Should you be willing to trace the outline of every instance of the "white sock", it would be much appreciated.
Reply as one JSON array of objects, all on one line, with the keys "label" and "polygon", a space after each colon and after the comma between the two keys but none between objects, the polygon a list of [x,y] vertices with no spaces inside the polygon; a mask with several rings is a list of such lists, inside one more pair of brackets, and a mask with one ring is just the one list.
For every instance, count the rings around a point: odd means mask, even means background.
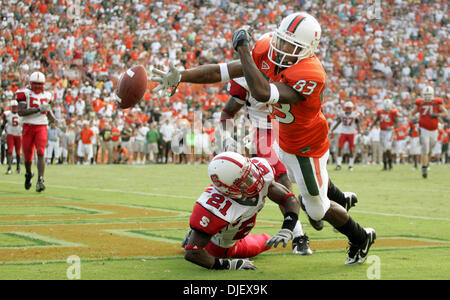
[{"label": "white sock", "polygon": [[300,221],[297,221],[296,225],[293,231],[293,234],[294,238],[297,237],[302,236],[304,235]]},{"label": "white sock", "polygon": [[342,162],[342,157],[337,157],[337,165],[340,166]]},{"label": "white sock", "polygon": [[355,158],[349,158],[349,166],[352,167],[353,167],[354,159]]}]

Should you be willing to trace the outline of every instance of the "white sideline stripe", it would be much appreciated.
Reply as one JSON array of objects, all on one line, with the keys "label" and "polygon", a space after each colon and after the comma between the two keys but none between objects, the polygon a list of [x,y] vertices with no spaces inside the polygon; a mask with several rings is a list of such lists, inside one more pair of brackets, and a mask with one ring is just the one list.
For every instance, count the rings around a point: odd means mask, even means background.
[{"label": "white sideline stripe", "polygon": [[[194,200],[198,199],[198,197],[178,195],[166,194],[154,193],[131,191],[127,191],[112,189],[87,188],[86,188],[83,188],[83,190],[99,191],[104,192],[121,193],[134,194],[148,196],[154,196],[176,198]],[[417,216],[398,214],[387,213],[368,211],[363,211],[352,209],[352,212],[373,215],[377,215],[393,217],[400,217],[414,219],[418,219],[438,221],[443,221],[450,222],[450,218],[438,218],[421,216]],[[48,185],[48,187],[52,187],[64,189],[81,190],[82,188],[77,187],[73,186],[53,185]],[[22,183],[13,182],[9,181],[3,181],[4,183],[8,183],[22,185]],[[266,206],[278,206],[277,204],[273,203],[267,203]]]},{"label": "white sideline stripe", "polygon": [[[84,190],[99,191],[103,192],[120,193],[134,194],[148,196],[159,196],[163,197],[180,198],[185,199],[196,200],[198,197],[179,195],[164,194],[156,193],[142,192],[130,191],[126,191],[114,189],[89,188],[82,188],[73,186],[55,185],[46,185],[49,187],[59,188],[64,189],[79,190],[83,189]],[[21,185],[24,183],[13,182],[11,181],[3,181],[3,183],[7,183]]]}]

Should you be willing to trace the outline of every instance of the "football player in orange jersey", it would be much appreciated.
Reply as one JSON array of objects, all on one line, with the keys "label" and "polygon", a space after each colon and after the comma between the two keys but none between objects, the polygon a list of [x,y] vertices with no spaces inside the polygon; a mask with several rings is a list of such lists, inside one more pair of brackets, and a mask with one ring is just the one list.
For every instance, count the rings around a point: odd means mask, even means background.
[{"label": "football player in orange jersey", "polygon": [[419,113],[420,140],[422,147],[422,177],[427,179],[427,173],[430,155],[437,141],[438,133],[438,126],[439,118],[444,118],[448,116],[448,112],[443,103],[443,98],[434,98],[434,89],[430,86],[426,86],[423,92],[423,99],[419,98],[414,102],[416,106],[411,113],[411,118],[417,113]]},{"label": "football player in orange jersey", "polygon": [[389,165],[389,170],[392,170],[392,159],[393,133],[393,129],[398,126],[398,122],[397,117],[398,117],[398,113],[397,109],[393,108],[393,104],[391,99],[386,99],[383,101],[383,105],[382,109],[377,110],[377,116],[374,122],[372,123],[371,128],[375,127],[375,124],[379,122],[380,126],[380,137],[381,147],[383,154],[383,162],[384,166],[383,171],[388,170],[387,166]]},{"label": "football player in orange jersey", "polygon": [[372,228],[363,228],[350,217],[345,208],[328,198],[327,193],[329,180],[326,165],[329,154],[328,123],[321,112],[322,94],[325,86],[326,74],[319,60],[314,54],[320,40],[321,28],[316,19],[307,13],[302,12],[292,14],[284,18],[273,35],[259,40],[251,52],[249,46],[250,40],[249,27],[245,26],[236,31],[232,38],[233,46],[241,60],[225,63],[204,65],[180,72],[171,63],[169,73],[154,69],[153,73],[157,75],[151,80],[161,83],[152,91],[156,92],[163,91],[162,96],[168,88],[176,88],[180,82],[201,83],[210,83],[225,82],[232,78],[245,76],[251,94],[257,101],[269,104],[270,111],[277,121],[278,132],[277,141],[280,147],[280,159],[287,168],[288,174],[299,185],[303,204],[309,217],[315,220],[326,220],[340,232],[349,238],[350,247],[346,264],[360,264],[366,260],[370,246],[375,242],[376,234]]}]

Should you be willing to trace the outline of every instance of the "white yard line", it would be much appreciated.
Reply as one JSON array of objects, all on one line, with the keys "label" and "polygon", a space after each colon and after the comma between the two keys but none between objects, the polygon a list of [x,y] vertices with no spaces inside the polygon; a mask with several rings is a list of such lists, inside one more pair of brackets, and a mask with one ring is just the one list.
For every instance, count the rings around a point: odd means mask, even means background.
[{"label": "white yard line", "polygon": [[[48,185],[49,188],[55,188],[75,190],[96,191],[100,192],[121,193],[160,197],[177,198],[183,199],[196,200],[198,197],[182,195],[178,195],[157,193],[144,192],[134,191],[127,191],[115,189],[89,188],[72,186],[58,185]],[[417,216],[401,214],[386,213],[380,212],[371,211],[367,211],[352,209],[352,212],[365,214],[372,215],[378,215],[392,217],[399,217],[413,219],[417,219],[437,221],[441,221],[450,222],[450,218],[441,218],[421,216]],[[2,181],[5,183],[23,185],[23,183],[14,182],[10,181]],[[274,203],[267,203],[266,206],[279,206]]]}]

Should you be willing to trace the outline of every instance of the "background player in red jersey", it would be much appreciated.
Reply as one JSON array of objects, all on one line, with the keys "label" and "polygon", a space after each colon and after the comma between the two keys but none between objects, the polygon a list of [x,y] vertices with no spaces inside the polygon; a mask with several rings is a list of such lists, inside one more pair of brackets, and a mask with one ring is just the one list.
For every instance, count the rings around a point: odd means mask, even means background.
[{"label": "background player in red jersey", "polygon": [[20,171],[20,161],[22,141],[22,118],[18,114],[18,102],[14,100],[10,102],[10,106],[11,110],[4,112],[1,118],[2,122],[0,129],[0,138],[5,127],[7,136],[6,139],[8,147],[7,158],[8,168],[6,174],[12,174],[11,168],[13,151],[15,150],[16,154],[16,171],[19,175]]},{"label": "background player in red jersey", "polygon": [[342,161],[342,153],[345,143],[348,142],[349,148],[349,170],[353,172],[354,154],[354,142],[356,133],[360,131],[360,122],[357,114],[354,110],[354,105],[351,101],[347,101],[344,105],[344,113],[337,116],[337,121],[331,130],[331,134],[342,123],[341,131],[339,140],[338,149],[337,163],[336,170],[340,170]]},{"label": "background player in red jersey", "polygon": [[448,116],[448,112],[443,103],[443,98],[434,98],[434,89],[430,86],[426,86],[423,92],[423,98],[418,98],[415,102],[415,107],[411,113],[411,116],[414,117],[416,113],[419,113],[419,126],[420,138],[422,149],[422,177],[427,179],[427,172],[431,153],[437,141],[438,133],[438,126],[439,118],[443,118]]},{"label": "background player in red jersey", "polygon": [[151,79],[161,84],[152,91],[165,91],[169,88],[176,88],[180,82],[203,83],[225,82],[232,78],[245,76],[251,95],[260,102],[268,103],[271,114],[275,116],[279,134],[277,141],[280,147],[280,159],[300,188],[303,204],[309,217],[317,221],[324,219],[349,238],[350,248],[346,264],[361,264],[366,260],[370,246],[374,243],[376,236],[375,230],[371,228],[364,229],[349,216],[345,208],[328,198],[327,194],[329,181],[326,165],[329,154],[328,123],[320,110],[322,94],[325,86],[326,74],[319,60],[314,54],[320,40],[321,28],[314,16],[302,12],[292,14],[283,19],[273,36],[257,41],[251,53],[249,48],[250,38],[248,26],[240,28],[232,36],[233,47],[240,55],[240,60],[229,63],[205,65],[179,72],[171,63],[169,73],[154,69],[153,73],[157,75]]},{"label": "background player in red jersey", "polygon": [[391,99],[385,99],[383,102],[383,108],[378,110],[377,111],[377,116],[371,127],[372,128],[378,121],[380,125],[380,137],[381,149],[383,153],[383,162],[384,166],[383,169],[384,171],[388,170],[388,165],[390,170],[392,170],[392,163],[393,157],[392,153],[393,139],[393,134],[394,128],[398,126],[398,113],[397,109],[393,108],[393,104]]},{"label": "background player in red jersey", "polygon": [[[246,158],[236,152],[224,152],[215,156],[208,167],[208,174],[212,183],[196,202],[190,220],[191,233],[185,246],[185,259],[208,269],[229,270],[251,270],[256,268],[248,258],[253,257],[281,243],[286,247],[287,243],[293,239],[293,231],[298,219],[299,204],[294,194],[274,180],[275,174],[269,163],[264,158]],[[266,234],[249,234],[255,225],[258,212],[264,207],[266,197],[270,199],[284,208],[284,220],[281,231],[272,237]]]},{"label": "background player in red jersey", "polygon": [[36,186],[36,191],[41,192],[46,189],[44,183],[45,161],[45,149],[47,142],[47,130],[48,120],[56,123],[56,119],[51,109],[50,104],[53,98],[51,92],[44,92],[45,76],[42,72],[35,72],[30,75],[30,90],[28,88],[17,90],[16,97],[19,104],[18,114],[23,118],[23,130],[22,137],[25,166],[26,170],[25,179],[25,189],[29,190],[32,184],[31,180],[34,175],[31,168],[35,148],[36,148],[38,159],[37,158],[38,180]]}]

